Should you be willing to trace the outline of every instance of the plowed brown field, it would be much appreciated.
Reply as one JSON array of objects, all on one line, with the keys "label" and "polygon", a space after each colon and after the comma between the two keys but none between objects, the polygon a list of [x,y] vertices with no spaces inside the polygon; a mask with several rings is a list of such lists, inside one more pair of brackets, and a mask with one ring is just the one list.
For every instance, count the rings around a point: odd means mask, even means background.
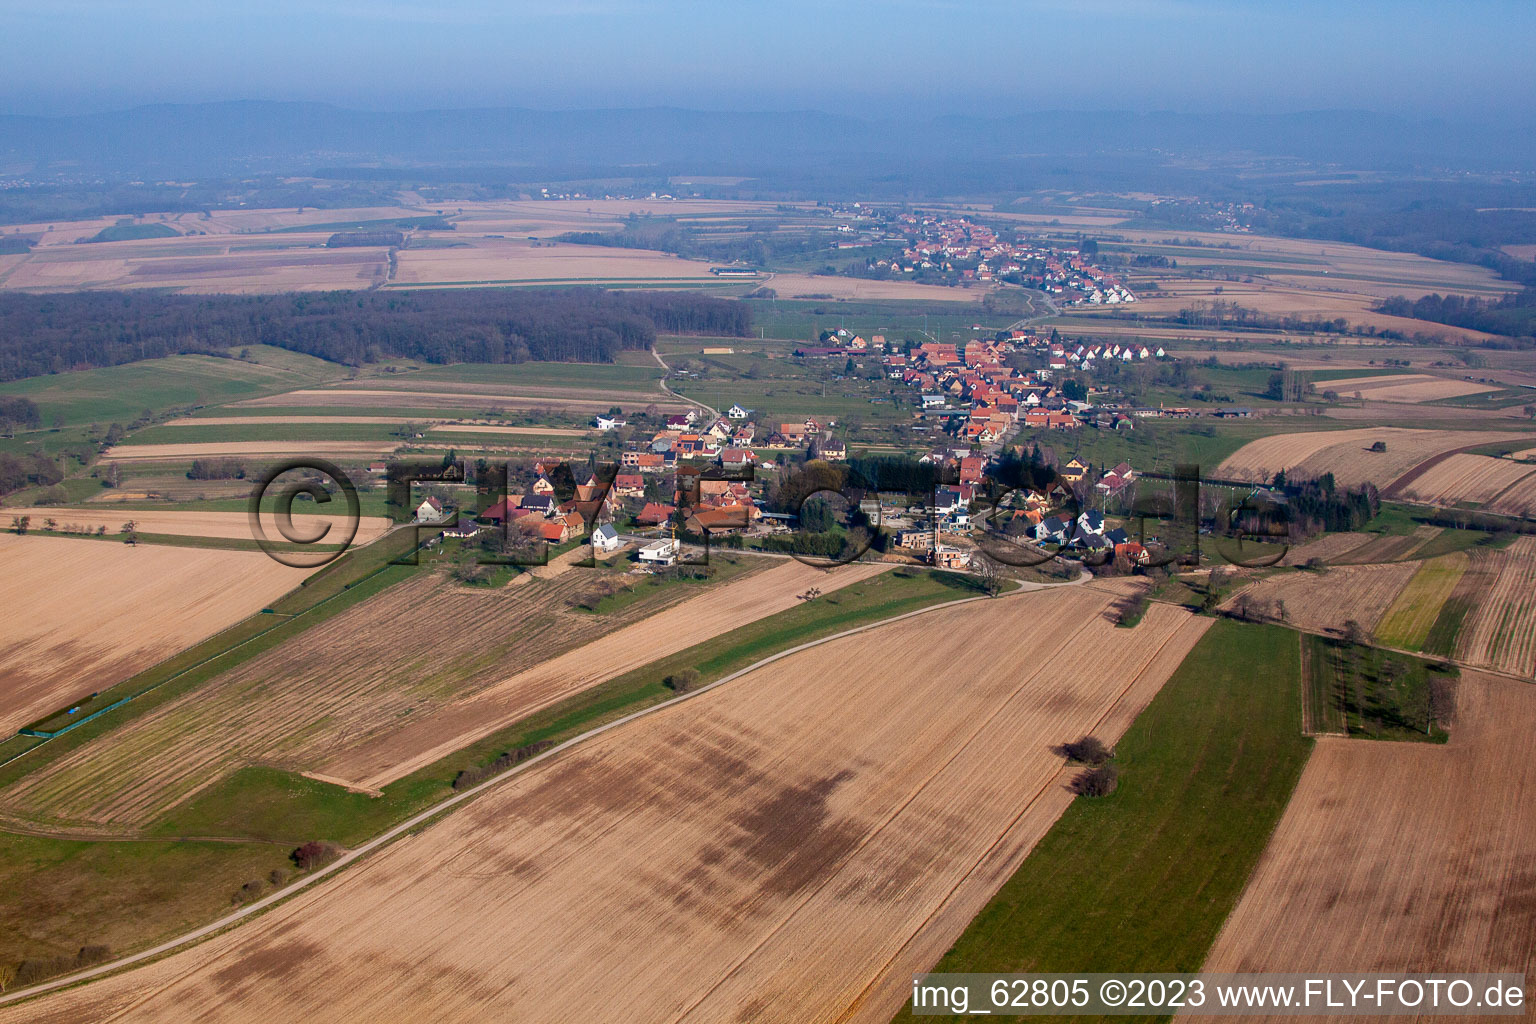
[{"label": "plowed brown field", "polygon": [[[55,519],[61,533],[79,529],[94,530],[99,526],[105,526],[109,535],[117,533],[130,519],[140,533],[227,539],[251,540],[253,536],[248,516],[243,512],[210,512],[141,510],[123,511],[84,510],[50,507],[46,508],[0,508],[0,518],[30,515],[32,531],[40,531],[46,519]],[[342,530],[343,517],[301,515],[295,512],[296,530],[308,535],[317,533],[322,522],[339,535]],[[391,521],[383,517],[361,517],[354,543],[369,543],[388,530]],[[273,521],[264,522],[268,537],[281,537]]]},{"label": "plowed brown field", "polygon": [[0,1023],[98,1020],[125,1009],[134,1021],[210,1023],[259,1020],[375,1021],[382,1016],[453,1022],[554,1019],[592,1021],[888,1020],[903,1002],[913,971],[928,968],[1068,802],[1055,744],[1098,727],[1122,728],[1198,638],[1206,624],[1180,609],[1155,605],[1133,631],[1116,629],[1106,615],[1113,593],[1080,586],[946,609],[820,645],[617,729],[520,774],[423,833],[404,840],[249,924],[160,962],[0,1013]]},{"label": "plowed brown field", "polygon": [[1469,503],[1481,506],[1536,472],[1536,467],[1508,460],[1470,454],[1454,454],[1430,468],[1400,490],[1400,497],[1443,505]]},{"label": "plowed brown field", "polygon": [[1359,548],[1371,539],[1371,535],[1358,533],[1333,533],[1290,549],[1281,563],[1288,566],[1299,566],[1314,558],[1319,559],[1325,565],[1330,564],[1353,549]]},{"label": "plowed brown field", "polygon": [[1240,901],[1219,936],[1203,968],[1208,971],[1536,972],[1536,762],[1529,757],[1529,739],[1536,726],[1536,687],[1468,671],[1460,684],[1459,715],[1447,746],[1320,738],[1282,819]]},{"label": "plowed brown field", "polygon": [[[1383,488],[1411,469],[1435,455],[1458,448],[1527,436],[1508,432],[1434,430],[1383,427],[1268,435],[1245,445],[1219,465],[1215,476],[1265,482],[1282,470],[1294,478],[1312,478],[1331,471],[1341,486],[1354,486],[1368,481]],[[1386,444],[1385,452],[1372,452],[1368,450],[1377,440]]]},{"label": "plowed brown field", "polygon": [[572,694],[756,620],[797,605],[798,596],[814,586],[827,593],[891,568],[886,564],[861,562],[826,571],[790,559],[747,579],[693,599],[620,630],[604,633],[577,649],[506,678],[429,716],[415,716],[409,725],[392,734],[336,753],[319,767],[326,773],[356,780],[362,788],[376,789]]},{"label": "plowed brown field", "polygon": [[1231,609],[1241,593],[1261,602],[1283,601],[1289,624],[1308,630],[1339,631],[1347,620],[1353,619],[1368,631],[1373,628],[1417,570],[1418,564],[1405,562],[1395,564],[1335,566],[1323,572],[1290,572],[1262,579],[1229,598],[1222,607]]},{"label": "plowed brown field", "polygon": [[1496,386],[1442,378],[1424,374],[1394,374],[1379,376],[1320,381],[1315,385],[1319,391],[1332,390],[1348,397],[1358,392],[1364,399],[1416,403],[1498,390]]},{"label": "plowed brown field", "polygon": [[1525,536],[1517,539],[1507,549],[1496,551],[1473,551],[1471,568],[1487,582],[1487,588],[1477,596],[1474,608],[1463,623],[1457,654],[1465,661],[1518,675],[1528,679],[1536,678],[1536,537]]},{"label": "plowed brown field", "polygon": [[[403,583],[114,731],[110,741],[84,746],[0,793],[0,808],[14,815],[53,822],[57,827],[132,830],[245,764],[261,763],[353,781],[366,775],[355,766],[375,764],[395,778],[589,686],[787,607],[812,584],[827,593],[889,567],[862,563],[828,575],[793,560],[772,566],[701,592],[679,584],[614,613],[597,617],[569,606],[590,580],[577,571],[493,592],[461,588],[429,573]],[[373,790],[383,783],[370,781],[358,787]]]},{"label": "plowed brown field", "polygon": [[1499,513],[1527,516],[1536,515],[1536,471],[1522,479],[1494,498],[1488,506],[1488,510]]},{"label": "plowed brown field", "polygon": [[255,612],[300,583],[309,571],[284,566],[261,553],[146,545],[135,546],[94,540],[0,534],[0,605],[5,608],[5,635],[0,647],[0,734],[5,734],[72,701],[102,690]]},{"label": "plowed brown field", "polygon": [[243,455],[250,456],[274,456],[332,455],[345,456],[376,455],[392,452],[400,443],[393,441],[362,442],[356,441],[233,441],[229,442],[213,442],[119,445],[107,450],[103,457],[104,461],[133,461],[182,460]]}]

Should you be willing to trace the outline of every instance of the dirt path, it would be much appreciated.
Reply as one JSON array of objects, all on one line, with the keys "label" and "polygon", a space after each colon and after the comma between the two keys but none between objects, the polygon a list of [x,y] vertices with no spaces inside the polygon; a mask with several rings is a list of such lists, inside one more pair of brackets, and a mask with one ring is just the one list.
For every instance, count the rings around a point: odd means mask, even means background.
[{"label": "dirt path", "polygon": [[674,391],[667,382],[667,376],[670,372],[670,367],[664,360],[659,352],[653,348],[651,353],[658,364],[663,370],[663,375],[658,384],[666,393],[703,411],[710,417],[706,424],[718,419],[722,416],[719,411],[701,402]]}]

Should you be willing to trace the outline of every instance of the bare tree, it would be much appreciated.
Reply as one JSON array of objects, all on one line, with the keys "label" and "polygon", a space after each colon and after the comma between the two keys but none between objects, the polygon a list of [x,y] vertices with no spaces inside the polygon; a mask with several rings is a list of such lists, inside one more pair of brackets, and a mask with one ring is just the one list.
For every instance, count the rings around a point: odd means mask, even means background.
[{"label": "bare tree", "polygon": [[1428,685],[1428,712],[1429,724],[1426,729],[1428,733],[1436,721],[1443,726],[1454,722],[1456,713],[1457,679],[1447,674],[1432,673]]},{"label": "bare tree", "polygon": [[995,597],[1001,592],[1003,580],[997,564],[978,551],[973,553],[971,560],[971,570],[977,576],[984,591],[988,596]]},{"label": "bare tree", "polygon": [[1109,760],[1112,755],[1104,743],[1095,737],[1086,735],[1078,740],[1064,744],[1061,749],[1061,753],[1071,760],[1085,764],[1097,765]]},{"label": "bare tree", "polygon": [[1079,774],[1073,781],[1072,788],[1079,795],[1091,797],[1107,796],[1117,788],[1118,780],[1118,772],[1114,765],[1105,763]]},{"label": "bare tree", "polygon": [[697,686],[701,678],[700,672],[694,668],[684,668],[668,676],[664,684],[678,693],[686,693]]}]

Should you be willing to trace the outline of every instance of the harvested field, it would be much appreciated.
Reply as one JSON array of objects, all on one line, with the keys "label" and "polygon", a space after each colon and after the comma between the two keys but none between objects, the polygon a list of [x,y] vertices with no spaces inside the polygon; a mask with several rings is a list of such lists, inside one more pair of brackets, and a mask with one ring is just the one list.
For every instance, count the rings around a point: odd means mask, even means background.
[{"label": "harvested field", "polygon": [[708,262],[686,260],[665,252],[560,243],[552,245],[512,239],[466,238],[467,245],[443,249],[405,249],[398,253],[398,270],[388,287],[419,287],[446,284],[512,283],[565,284],[580,282],[604,282],[689,281],[700,284],[717,282]]},{"label": "harvested field", "polygon": [[[438,390],[433,391],[402,389],[302,389],[264,398],[231,403],[232,406],[320,407],[353,409],[386,406],[406,408],[418,407],[436,409],[548,409],[586,413],[605,412],[615,404],[655,404],[659,410],[670,412],[685,411],[696,407],[673,397],[655,398],[630,392],[623,395],[622,401],[601,397],[566,397]],[[569,396],[576,392],[568,390],[563,393]]]},{"label": "harvested field", "polygon": [[[1208,625],[1179,609],[1156,605],[1133,632],[1117,631],[1105,615],[1114,594],[1084,586],[974,604],[829,642],[617,729],[522,773],[439,823],[241,927],[170,958],[0,1014],[0,1020],[42,1024],[100,1018],[129,1007],[135,1021],[374,1020],[386,1012],[441,1022],[538,1019],[554,1004],[570,1020],[678,1021],[887,1019],[900,1008],[913,974],[934,962],[1069,801],[1053,745],[1110,721],[1120,728],[1153,694]],[[972,659],[976,630],[1000,640],[988,659]],[[954,686],[953,665],[974,662],[963,687]],[[579,966],[603,963],[600,980]]]},{"label": "harvested field", "polygon": [[1400,489],[1397,495],[1405,499],[1450,506],[1461,505],[1483,506],[1536,472],[1536,466],[1486,456],[1458,453],[1450,456],[1434,465]]},{"label": "harvested field", "polygon": [[1287,553],[1281,564],[1288,566],[1300,566],[1315,558],[1319,560],[1325,565],[1331,564],[1351,551],[1362,546],[1371,539],[1371,535],[1358,533],[1333,533],[1292,548]]},{"label": "harvested field", "polygon": [[290,237],[294,247],[270,252],[230,251],[225,243],[211,251],[202,239],[160,239],[152,246],[142,242],[104,243],[67,250],[57,247],[40,248],[7,275],[2,285],[8,290],[49,291],[57,290],[162,288],[185,292],[217,292],[244,293],[368,288],[385,280],[388,268],[385,248],[316,249],[299,237]]},{"label": "harvested field", "polygon": [[1336,566],[1321,572],[1288,572],[1262,579],[1243,589],[1225,602],[1221,607],[1230,610],[1243,595],[1264,607],[1283,601],[1287,623],[1302,629],[1338,633],[1347,620],[1354,619],[1369,634],[1416,572],[1417,566],[1410,563],[1379,565]]},{"label": "harvested field", "polygon": [[1385,534],[1377,536],[1361,546],[1335,556],[1335,564],[1364,565],[1393,562],[1403,562],[1409,560],[1422,548],[1441,534],[1443,529],[1431,525],[1423,524],[1415,527],[1409,534]]},{"label": "harvested field", "polygon": [[[827,593],[887,567],[859,565],[830,576],[796,562],[755,561],[751,574],[702,591],[681,583],[599,618],[571,606],[592,582],[589,573],[567,572],[494,591],[461,588],[427,572],[396,587],[116,730],[108,743],[89,745],[26,778],[0,796],[5,811],[66,826],[123,829],[143,827],[171,806],[245,764],[257,762],[351,780],[362,777],[357,765],[415,760],[395,778],[587,687],[797,603],[796,596],[814,583]],[[441,637],[451,634],[470,638],[444,651]]]},{"label": "harvested field", "polygon": [[0,603],[6,607],[6,638],[0,649],[0,732],[7,733],[72,701],[100,691],[255,612],[300,583],[308,571],[284,566],[260,553],[161,546],[131,546],[92,540],[0,534],[0,556],[6,568],[0,588]]},{"label": "harvested field", "polygon": [[300,425],[332,425],[347,424],[356,425],[371,424],[396,425],[412,422],[431,424],[436,423],[432,418],[423,417],[414,419],[406,417],[378,416],[275,415],[271,416],[250,415],[246,416],[221,416],[177,418],[166,422],[163,426],[174,427]]},{"label": "harvested field", "polygon": [[1459,685],[1458,717],[1446,746],[1320,738],[1291,801],[1242,898],[1223,929],[1203,967],[1206,971],[1337,971],[1428,972],[1454,970],[1536,973],[1536,878],[1529,867],[1536,858],[1536,766],[1528,756],[1529,738],[1536,725],[1536,687],[1467,671]]},{"label": "harvested field", "polygon": [[760,282],[776,290],[781,298],[792,298],[803,295],[830,296],[835,299],[884,300],[919,299],[944,302],[976,303],[986,294],[985,290],[922,284],[899,280],[883,281],[837,276],[816,276],[803,274],[779,273]]},{"label": "harvested field", "polygon": [[[1316,477],[1330,471],[1341,486],[1355,486],[1368,481],[1383,489],[1402,475],[1436,455],[1460,448],[1529,436],[1511,432],[1435,430],[1383,427],[1276,434],[1250,442],[1226,459],[1218,467],[1215,476],[1265,482],[1281,471],[1294,478]],[[1378,441],[1386,444],[1386,452],[1372,452],[1367,449]]]},{"label": "harvested field", "polygon": [[369,442],[349,441],[234,441],[176,444],[139,444],[119,445],[109,449],[103,456],[104,461],[156,461],[245,455],[278,457],[312,455],[361,456],[392,452],[399,444],[392,441]]},{"label": "harvested field", "polygon": [[1458,654],[1464,661],[1531,679],[1536,678],[1536,537],[1521,536],[1503,550],[1471,552],[1472,567],[1486,582],[1463,626],[1458,646]]},{"label": "harvested field", "polygon": [[1359,393],[1363,399],[1372,400],[1417,403],[1499,390],[1496,386],[1449,379],[1423,374],[1393,374],[1378,376],[1319,381],[1317,387],[1319,391],[1333,390],[1346,397]]},{"label": "harvested field", "polygon": [[1486,509],[1492,512],[1530,517],[1536,515],[1536,472],[1532,472],[1492,498]]},{"label": "harvested field", "polygon": [[624,629],[609,632],[559,658],[550,659],[486,687],[431,716],[418,715],[396,732],[337,752],[315,767],[331,775],[351,779],[362,789],[376,789],[581,690],[761,618],[795,606],[801,594],[814,586],[826,593],[891,568],[887,564],[859,562],[827,571],[786,559],[751,578],[694,599]]},{"label": "harvested field", "polygon": [[[1422,334],[1435,334],[1449,341],[1464,339],[1482,340],[1492,336],[1482,332],[1378,313],[1373,310],[1383,296],[1362,291],[1324,290],[1310,288],[1313,278],[1272,276],[1274,283],[1235,283],[1217,280],[1168,277],[1156,281],[1161,295],[1142,298],[1135,307],[1142,314],[1174,314],[1199,302],[1228,301],[1270,315],[1330,319],[1342,317],[1355,326]],[[1186,266],[1187,256],[1179,255],[1180,268]],[[1501,291],[1487,291],[1480,294],[1497,295]],[[1081,319],[1092,320],[1095,314],[1089,314]],[[1397,293],[1405,293],[1409,289],[1398,288]]]},{"label": "harvested field", "polygon": [[523,436],[544,436],[583,437],[588,435],[590,431],[566,428],[532,427],[462,424],[441,424],[432,428],[432,433],[466,433]]},{"label": "harvested field", "polygon": [[1443,606],[1466,570],[1469,557],[1463,552],[1457,552],[1424,562],[1379,622],[1376,632],[1379,640],[1385,645],[1412,650],[1421,649]]},{"label": "harvested field", "polygon": [[[132,520],[139,533],[214,538],[251,540],[252,533],[248,517],[245,512],[127,511],[109,512],[52,507],[48,508],[6,508],[0,511],[3,516],[29,515],[33,531],[41,530],[44,520],[51,518],[57,521],[59,532],[93,531],[103,525],[109,534],[117,534],[127,521]],[[390,521],[383,517],[361,517],[354,543],[363,544],[376,539],[390,528]],[[295,521],[307,535],[318,531],[322,522],[338,533],[343,527],[344,517],[323,515],[314,516],[304,515],[295,510]],[[268,536],[280,537],[273,522],[265,522]],[[250,484],[244,484],[242,489],[249,491]]]}]

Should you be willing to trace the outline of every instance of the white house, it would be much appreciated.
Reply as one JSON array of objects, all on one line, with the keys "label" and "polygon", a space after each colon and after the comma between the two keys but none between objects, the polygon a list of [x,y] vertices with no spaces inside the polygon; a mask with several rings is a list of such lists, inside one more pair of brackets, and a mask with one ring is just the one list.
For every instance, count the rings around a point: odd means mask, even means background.
[{"label": "white house", "polygon": [[752,410],[744,408],[738,404],[733,404],[727,411],[727,417],[734,420],[744,420],[750,418],[752,414]]},{"label": "white house", "polygon": [[639,549],[638,558],[643,563],[654,565],[667,566],[673,565],[678,561],[680,546],[680,542],[674,538],[665,538],[648,543]]},{"label": "white house", "polygon": [[608,416],[599,414],[595,417],[594,424],[599,431],[610,431],[627,425],[627,420],[620,416]]},{"label": "white house", "polygon": [[447,518],[447,514],[440,502],[435,497],[428,497],[416,509],[415,518],[418,523],[435,523],[440,522]]},{"label": "white house", "polygon": [[602,523],[593,531],[591,543],[596,554],[607,554],[617,550],[623,543],[612,523]]},{"label": "white house", "polygon": [[921,396],[921,404],[924,409],[940,407],[944,406],[947,401],[946,396],[939,394],[925,394]]}]

